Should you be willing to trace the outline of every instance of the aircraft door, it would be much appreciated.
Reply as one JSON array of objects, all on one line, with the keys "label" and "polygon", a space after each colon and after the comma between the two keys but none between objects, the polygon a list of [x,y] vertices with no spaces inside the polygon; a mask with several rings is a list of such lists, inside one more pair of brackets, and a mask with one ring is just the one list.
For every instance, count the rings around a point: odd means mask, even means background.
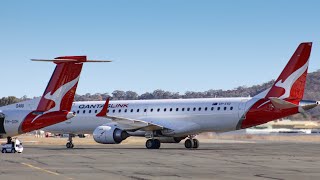
[{"label": "aircraft door", "polygon": [[5,115],[2,113],[0,113],[0,134],[6,134],[6,132],[4,127]]}]

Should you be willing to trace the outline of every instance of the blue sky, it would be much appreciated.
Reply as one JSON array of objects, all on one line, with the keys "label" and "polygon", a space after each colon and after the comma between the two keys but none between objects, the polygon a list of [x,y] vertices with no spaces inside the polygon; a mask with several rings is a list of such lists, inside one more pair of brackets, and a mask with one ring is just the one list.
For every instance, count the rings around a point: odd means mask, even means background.
[{"label": "blue sky", "polygon": [[110,59],[115,61],[109,64],[85,64],[77,93],[82,94],[87,93],[106,92],[110,93],[114,90],[132,90],[139,93],[161,89],[183,93],[188,90],[197,91],[204,91],[210,89],[231,89],[244,85],[249,86],[266,82],[278,76],[300,42],[309,41],[314,42],[309,71],[315,71],[320,68],[320,46],[319,1],[303,1],[281,0],[260,1],[252,0],[237,1],[223,0],[219,1],[209,0],[169,0],[153,1],[149,0],[85,1],[39,1],[32,0],[28,1],[0,1],[0,68],[1,85],[0,96],[14,95],[19,97],[26,95],[30,97],[42,95],[53,70],[54,64],[30,62],[30,58],[52,58],[64,55],[86,55],[92,59]]}]

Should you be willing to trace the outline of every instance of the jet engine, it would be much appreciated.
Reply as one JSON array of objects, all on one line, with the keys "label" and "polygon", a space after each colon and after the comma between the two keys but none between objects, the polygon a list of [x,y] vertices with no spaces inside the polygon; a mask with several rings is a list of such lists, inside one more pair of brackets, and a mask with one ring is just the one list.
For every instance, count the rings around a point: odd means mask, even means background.
[{"label": "jet engine", "polygon": [[104,125],[96,128],[93,133],[93,137],[96,142],[102,144],[118,144],[120,143],[124,140],[129,137],[129,134],[127,132],[120,129],[115,125]]}]

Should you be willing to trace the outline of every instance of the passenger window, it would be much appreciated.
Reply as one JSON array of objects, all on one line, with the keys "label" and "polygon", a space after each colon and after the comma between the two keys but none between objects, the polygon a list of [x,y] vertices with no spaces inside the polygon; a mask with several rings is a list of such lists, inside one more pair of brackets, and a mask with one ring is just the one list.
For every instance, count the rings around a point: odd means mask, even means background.
[{"label": "passenger window", "polygon": [[205,110],[206,111],[209,109],[206,107]]},{"label": "passenger window", "polygon": [[224,110],[227,110],[227,107],[224,107]]},{"label": "passenger window", "polygon": [[160,112],[160,108],[159,109],[158,107],[157,112]]},{"label": "passenger window", "polygon": [[149,111],[153,112],[153,108]]},{"label": "passenger window", "polygon": [[199,107],[198,110],[201,111],[201,107]]},{"label": "passenger window", "polygon": [[124,112],[127,113],[127,109],[126,108]]},{"label": "passenger window", "polygon": [[89,114],[91,114],[91,112],[93,111],[89,110]]},{"label": "passenger window", "polygon": [[193,111],[196,111],[196,108],[193,108]]},{"label": "passenger window", "polygon": [[137,109],[137,112],[139,112],[139,109]]},{"label": "passenger window", "polygon": [[218,107],[217,109],[219,112],[220,108],[220,107]]},{"label": "passenger window", "polygon": [[230,107],[230,110],[233,110],[233,107]]},{"label": "passenger window", "polygon": [[113,113],[115,113],[115,110],[113,110]]},{"label": "passenger window", "polygon": [[172,110],[174,109],[170,108],[170,112],[172,112]]},{"label": "passenger window", "polygon": [[95,113],[99,112],[97,111],[99,110],[95,110]]},{"label": "passenger window", "polygon": [[121,113],[121,109],[119,109],[119,113]]},{"label": "passenger window", "polygon": [[176,108],[176,111],[179,111],[179,108]]},{"label": "passenger window", "polygon": [[133,109],[131,109],[131,114],[133,111]]},{"label": "passenger window", "polygon": [[211,111],[215,110],[214,109],[214,107],[211,107]]},{"label": "passenger window", "polygon": [[85,112],[87,111],[83,110],[83,114],[87,113]]},{"label": "passenger window", "polygon": [[187,108],[187,111],[190,111],[190,108]]},{"label": "passenger window", "polygon": [[78,114],[81,112],[78,110],[77,113]]},{"label": "passenger window", "polygon": [[166,110],[168,109],[164,108],[164,112],[166,112]]},{"label": "passenger window", "polygon": [[185,111],[185,108],[182,108],[182,111]]},{"label": "passenger window", "polygon": [[147,109],[144,109],[144,112],[147,112]]}]

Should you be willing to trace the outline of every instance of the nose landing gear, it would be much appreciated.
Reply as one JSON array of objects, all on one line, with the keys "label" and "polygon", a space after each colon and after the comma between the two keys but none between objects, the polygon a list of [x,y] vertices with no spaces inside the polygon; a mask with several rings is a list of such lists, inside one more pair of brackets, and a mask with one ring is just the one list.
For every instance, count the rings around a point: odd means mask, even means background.
[{"label": "nose landing gear", "polygon": [[68,143],[67,141],[66,146],[69,150],[70,149],[74,148],[73,139],[72,139],[74,135],[73,134],[69,134]]}]

